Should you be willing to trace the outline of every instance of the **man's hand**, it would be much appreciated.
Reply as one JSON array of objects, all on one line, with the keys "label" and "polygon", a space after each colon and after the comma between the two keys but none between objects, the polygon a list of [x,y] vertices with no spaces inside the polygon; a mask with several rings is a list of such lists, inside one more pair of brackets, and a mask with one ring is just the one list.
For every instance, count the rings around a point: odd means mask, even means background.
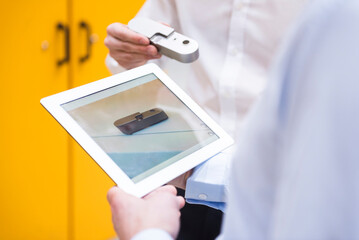
[{"label": "man's hand", "polygon": [[158,52],[155,46],[151,45],[149,39],[129,29],[127,26],[120,23],[113,23],[107,27],[107,36],[104,42],[107,47],[109,51],[110,56],[116,60],[120,65],[127,69],[130,69],[145,64],[148,60],[160,58],[161,56]]},{"label": "man's hand", "polygon": [[176,190],[173,186],[167,185],[156,190],[146,196],[142,200],[126,193],[117,187],[111,188],[108,192],[107,197],[111,207],[113,225],[118,236],[122,240],[128,240],[141,231],[146,229],[153,228],[161,229],[169,233],[174,239],[177,236],[180,224],[180,209],[184,206],[185,202],[183,198],[176,195]]}]

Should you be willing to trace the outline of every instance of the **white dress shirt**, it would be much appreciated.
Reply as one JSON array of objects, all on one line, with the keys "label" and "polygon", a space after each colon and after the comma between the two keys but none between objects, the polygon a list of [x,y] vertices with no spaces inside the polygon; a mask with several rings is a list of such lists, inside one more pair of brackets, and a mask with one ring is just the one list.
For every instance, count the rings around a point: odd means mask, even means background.
[{"label": "white dress shirt", "polygon": [[[243,119],[254,102],[263,90],[266,84],[269,66],[287,30],[307,0],[147,0],[138,14],[171,25],[175,30],[188,36],[198,41],[200,50],[200,58],[192,64],[183,64],[165,57],[155,61],[174,80],[230,134],[234,137],[241,127]],[[187,201],[194,203],[203,200],[208,200],[212,202],[224,202],[226,197],[222,194],[227,192],[226,182],[231,150],[222,157],[217,156],[196,169],[196,173],[189,179],[186,195]],[[107,58],[107,65],[113,73],[124,70],[113,59]],[[210,205],[221,209],[224,204],[216,205]],[[214,177],[211,173],[216,170],[218,174]]]},{"label": "white dress shirt", "polygon": [[[277,239],[359,239],[359,59],[359,0],[317,0],[307,9],[285,45],[271,77],[267,90],[251,112],[238,144],[238,150],[233,163],[228,206],[221,237],[223,239],[252,239],[256,240]],[[148,235],[143,239],[152,239]]]}]

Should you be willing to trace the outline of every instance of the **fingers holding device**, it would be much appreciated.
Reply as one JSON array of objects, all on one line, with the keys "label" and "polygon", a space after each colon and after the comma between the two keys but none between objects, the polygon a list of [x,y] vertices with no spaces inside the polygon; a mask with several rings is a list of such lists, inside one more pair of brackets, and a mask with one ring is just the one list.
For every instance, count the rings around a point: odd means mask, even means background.
[{"label": "fingers holding device", "polygon": [[161,58],[161,56],[155,46],[151,45],[149,39],[146,37],[129,29],[126,25],[119,23],[113,23],[107,27],[107,35],[104,42],[109,51],[110,56],[116,60],[120,65],[127,69],[131,69],[139,66],[145,64],[148,60]]},{"label": "fingers holding device", "polygon": [[194,40],[190,38],[179,33],[175,32],[173,28],[147,18],[142,18],[138,17],[133,19],[129,22],[128,27],[135,32],[140,34],[148,38],[151,43],[157,48],[160,53],[181,62],[186,63],[190,63],[198,59],[199,55],[199,50],[198,43]]}]

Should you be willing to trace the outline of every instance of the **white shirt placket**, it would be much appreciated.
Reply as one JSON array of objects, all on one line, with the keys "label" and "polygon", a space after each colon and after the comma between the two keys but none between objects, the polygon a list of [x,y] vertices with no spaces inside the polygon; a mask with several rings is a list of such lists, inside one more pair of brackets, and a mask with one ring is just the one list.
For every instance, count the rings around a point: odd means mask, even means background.
[{"label": "white shirt placket", "polygon": [[237,85],[238,81],[246,81],[245,76],[241,76],[243,61],[244,40],[246,19],[246,9],[245,4],[242,0],[233,1],[233,8],[230,25],[230,29],[228,39],[227,51],[224,65],[223,66],[221,77],[218,85],[219,87],[220,121],[220,125],[226,129],[233,137],[237,127],[237,116],[236,97],[238,93],[237,90]]}]

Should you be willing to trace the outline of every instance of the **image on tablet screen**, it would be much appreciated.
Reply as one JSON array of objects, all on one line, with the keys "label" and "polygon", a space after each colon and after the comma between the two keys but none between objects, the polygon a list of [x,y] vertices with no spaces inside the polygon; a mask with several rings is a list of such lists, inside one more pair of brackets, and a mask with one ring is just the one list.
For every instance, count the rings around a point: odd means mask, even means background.
[{"label": "image on tablet screen", "polygon": [[61,105],[70,115],[85,131],[127,175],[132,181],[136,183],[155,173],[219,138],[216,134],[205,124],[152,73],[143,77],[132,80]]}]

